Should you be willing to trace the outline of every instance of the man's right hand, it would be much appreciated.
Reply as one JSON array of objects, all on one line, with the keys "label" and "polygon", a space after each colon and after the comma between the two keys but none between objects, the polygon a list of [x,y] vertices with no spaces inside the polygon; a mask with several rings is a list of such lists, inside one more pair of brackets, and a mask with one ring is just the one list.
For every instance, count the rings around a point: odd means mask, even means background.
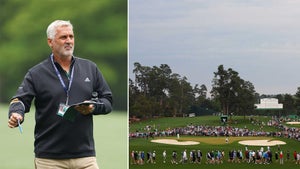
[{"label": "man's right hand", "polygon": [[8,123],[8,127],[13,128],[17,127],[18,125],[18,119],[21,123],[23,120],[23,118],[20,114],[16,113],[12,113],[9,119]]}]

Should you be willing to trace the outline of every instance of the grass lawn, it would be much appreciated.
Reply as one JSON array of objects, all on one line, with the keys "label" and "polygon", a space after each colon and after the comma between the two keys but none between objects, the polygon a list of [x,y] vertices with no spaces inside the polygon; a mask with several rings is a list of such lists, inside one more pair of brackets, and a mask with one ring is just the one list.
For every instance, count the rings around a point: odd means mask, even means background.
[{"label": "grass lawn", "polygon": [[[237,169],[246,168],[263,169],[300,168],[300,165],[296,165],[293,159],[293,153],[295,150],[299,153],[300,149],[299,142],[291,139],[271,137],[230,137],[228,145],[225,142],[225,137],[218,137],[184,136],[180,136],[179,141],[197,141],[201,143],[197,145],[172,145],[156,143],[151,142],[151,139],[141,138],[134,138],[129,140],[129,152],[134,151],[144,151],[145,153],[156,151],[156,164],[145,163],[144,165],[138,165],[132,164],[131,159],[129,159],[129,169],[151,169],[155,168],[162,169],[192,169],[196,168],[215,169]],[[246,146],[239,144],[238,141],[244,140],[248,140],[250,139],[259,139],[278,140],[286,142],[286,145],[279,146],[284,153],[284,165],[280,165],[278,161],[275,161],[275,152],[278,151],[278,146],[274,146],[270,147],[273,154],[273,164],[249,164],[244,162],[242,163],[228,163],[228,152],[231,150],[241,150],[244,152]],[[186,118],[168,118],[154,119],[131,124],[130,127],[130,131],[143,131],[143,128],[147,125],[156,126],[156,128],[169,128],[182,127],[192,123],[197,124],[220,125],[220,121],[218,117],[214,116],[204,116],[206,117]],[[191,163],[183,164],[172,164],[170,163],[172,151],[177,151],[178,157],[177,155],[178,162],[182,153],[186,148],[188,155],[191,150],[202,150],[204,161],[206,160],[205,155],[208,151],[214,150],[224,150],[225,154],[225,159],[223,164],[204,164],[206,163],[196,164]],[[240,119],[235,123],[230,125],[241,127],[247,125],[248,128],[260,128],[254,124],[251,124],[247,118],[239,117],[235,117],[235,119]],[[168,137],[157,137],[153,139],[178,139],[174,136],[170,136]],[[167,152],[167,160],[164,164],[162,154],[165,149]],[[259,150],[262,146],[247,146],[248,149]],[[267,121],[269,117],[256,117],[261,121]],[[286,155],[289,150],[291,159],[287,161]],[[272,127],[265,127],[264,129],[272,131]],[[264,147],[265,151],[267,148],[265,145]]]},{"label": "grass lawn", "polygon": [[[98,164],[100,168],[113,169],[126,169],[128,165],[127,152],[127,124],[128,124],[126,112],[116,112],[116,111],[107,115],[95,116],[94,119],[94,135],[96,147],[97,158]],[[8,118],[7,115],[8,109],[7,105],[0,104],[0,131],[1,135],[0,154],[0,169],[34,169],[34,154],[33,150],[34,134],[33,132],[35,123],[34,118],[34,109],[31,109],[31,112],[26,114],[25,121],[23,124],[23,131],[22,135],[17,128],[13,129],[8,128],[7,125]]]}]

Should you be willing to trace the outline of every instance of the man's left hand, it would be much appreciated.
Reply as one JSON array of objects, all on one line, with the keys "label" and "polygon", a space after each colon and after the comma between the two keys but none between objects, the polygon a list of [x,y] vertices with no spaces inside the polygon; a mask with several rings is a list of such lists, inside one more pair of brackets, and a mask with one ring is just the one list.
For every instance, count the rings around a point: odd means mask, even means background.
[{"label": "man's left hand", "polygon": [[95,108],[94,104],[91,104],[87,105],[83,105],[75,106],[75,109],[82,114],[85,115],[91,114],[94,110]]}]

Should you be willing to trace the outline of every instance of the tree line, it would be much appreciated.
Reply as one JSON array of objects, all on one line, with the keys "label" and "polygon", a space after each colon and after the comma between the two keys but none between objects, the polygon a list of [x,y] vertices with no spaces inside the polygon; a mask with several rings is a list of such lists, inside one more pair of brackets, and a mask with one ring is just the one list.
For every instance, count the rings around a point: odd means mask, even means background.
[{"label": "tree line", "polygon": [[[223,65],[219,65],[215,73],[213,71],[212,90],[208,91],[206,85],[202,84],[198,84],[192,85],[185,76],[172,72],[171,68],[166,64],[162,64],[159,66],[148,67],[150,66],[144,66],[137,62],[135,62],[133,71],[134,79],[129,79],[129,112],[131,117],[145,118],[158,117],[162,116],[167,117],[185,116],[190,113],[195,113],[199,115],[205,115],[213,113],[221,113],[225,115],[242,115],[244,116],[258,113],[255,109],[254,104],[259,103],[259,99],[269,97],[276,98],[284,105],[283,110],[280,111],[280,115],[299,114],[300,106],[299,102],[300,94],[300,87],[295,95],[286,94],[266,95],[257,93],[253,84],[249,81],[242,79],[239,75],[239,73],[231,68],[225,69]],[[210,93],[210,97],[208,97],[208,92]]]}]

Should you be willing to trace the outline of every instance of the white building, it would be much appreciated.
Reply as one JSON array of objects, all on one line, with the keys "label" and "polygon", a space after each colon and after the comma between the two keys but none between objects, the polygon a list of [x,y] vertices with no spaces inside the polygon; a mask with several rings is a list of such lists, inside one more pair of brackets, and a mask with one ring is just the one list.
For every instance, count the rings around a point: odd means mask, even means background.
[{"label": "white building", "polygon": [[262,98],[264,99],[260,99],[260,104],[255,104],[256,109],[283,109],[283,104],[279,103],[278,104],[278,99],[274,98]]}]

